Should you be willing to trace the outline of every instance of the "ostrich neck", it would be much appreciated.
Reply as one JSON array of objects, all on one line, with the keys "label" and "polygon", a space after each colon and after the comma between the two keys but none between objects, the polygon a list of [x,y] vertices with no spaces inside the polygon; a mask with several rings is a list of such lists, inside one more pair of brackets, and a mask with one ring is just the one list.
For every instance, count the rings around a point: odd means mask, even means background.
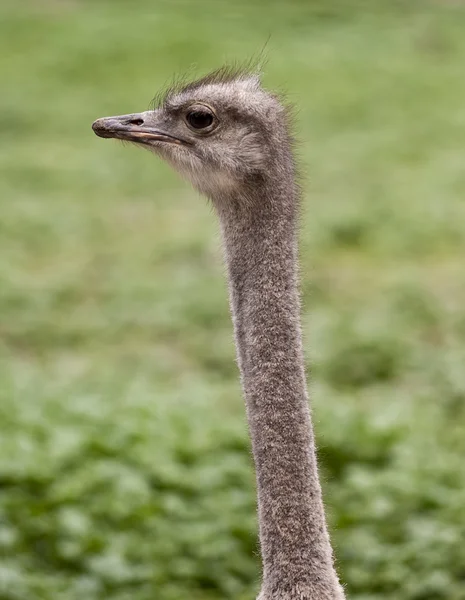
[{"label": "ostrich neck", "polygon": [[297,199],[288,191],[294,189],[293,182],[264,185],[256,198],[236,198],[219,209],[229,275],[231,304],[239,363],[256,470],[260,539],[264,576],[260,600],[279,599],[338,599],[343,597],[333,566],[331,548],[327,531],[317,470],[313,435],[306,388],[300,326],[300,312],[297,279]]}]

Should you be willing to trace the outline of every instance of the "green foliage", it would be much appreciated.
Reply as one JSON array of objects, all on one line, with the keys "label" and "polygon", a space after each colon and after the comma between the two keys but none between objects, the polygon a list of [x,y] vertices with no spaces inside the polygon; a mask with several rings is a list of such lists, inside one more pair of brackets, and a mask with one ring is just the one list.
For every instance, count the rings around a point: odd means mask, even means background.
[{"label": "green foliage", "polygon": [[187,70],[194,59],[203,73],[226,58],[244,59],[260,49],[271,32],[265,85],[287,88],[298,109],[301,166],[311,174],[306,182],[302,226],[302,271],[305,341],[325,498],[340,571],[352,600],[465,600],[465,473],[462,465],[465,446],[465,246],[463,193],[465,13],[459,3],[384,1],[197,2],[4,0],[0,8],[0,131],[0,527],[0,599],[5,600],[180,600],[251,600],[259,582],[253,471],[238,378],[216,225],[209,206],[152,156],[94,138],[89,125],[98,116],[145,109],[152,95],[176,72]]}]

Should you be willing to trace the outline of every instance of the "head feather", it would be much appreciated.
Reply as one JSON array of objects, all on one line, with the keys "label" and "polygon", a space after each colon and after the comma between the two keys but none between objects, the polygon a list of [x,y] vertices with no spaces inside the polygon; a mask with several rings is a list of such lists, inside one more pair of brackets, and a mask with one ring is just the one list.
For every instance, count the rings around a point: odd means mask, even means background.
[{"label": "head feather", "polygon": [[222,85],[237,82],[244,82],[248,80],[252,80],[257,84],[259,83],[261,71],[264,63],[263,55],[258,57],[252,58],[245,62],[227,64],[213,71],[198,79],[191,80],[191,72],[176,76],[159,92],[155,96],[149,105],[152,110],[163,107],[168,103],[170,99],[181,93],[193,93],[200,88],[209,85]]}]

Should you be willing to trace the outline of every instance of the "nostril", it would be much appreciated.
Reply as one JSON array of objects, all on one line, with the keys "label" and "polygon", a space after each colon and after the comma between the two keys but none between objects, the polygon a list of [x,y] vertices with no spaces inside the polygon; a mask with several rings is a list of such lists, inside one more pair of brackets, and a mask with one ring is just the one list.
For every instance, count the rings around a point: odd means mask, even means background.
[{"label": "nostril", "polygon": [[139,126],[143,125],[144,122],[143,119],[139,118],[136,118],[128,120],[128,124]]}]

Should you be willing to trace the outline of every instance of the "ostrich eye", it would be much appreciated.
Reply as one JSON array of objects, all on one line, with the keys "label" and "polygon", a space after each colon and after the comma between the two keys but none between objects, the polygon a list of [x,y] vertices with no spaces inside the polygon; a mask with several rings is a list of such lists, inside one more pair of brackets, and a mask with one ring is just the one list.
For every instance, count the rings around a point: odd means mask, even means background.
[{"label": "ostrich eye", "polygon": [[203,108],[197,108],[193,109],[186,114],[186,119],[190,127],[194,129],[199,130],[206,129],[212,125],[214,120],[214,116],[211,111],[205,107]]}]

